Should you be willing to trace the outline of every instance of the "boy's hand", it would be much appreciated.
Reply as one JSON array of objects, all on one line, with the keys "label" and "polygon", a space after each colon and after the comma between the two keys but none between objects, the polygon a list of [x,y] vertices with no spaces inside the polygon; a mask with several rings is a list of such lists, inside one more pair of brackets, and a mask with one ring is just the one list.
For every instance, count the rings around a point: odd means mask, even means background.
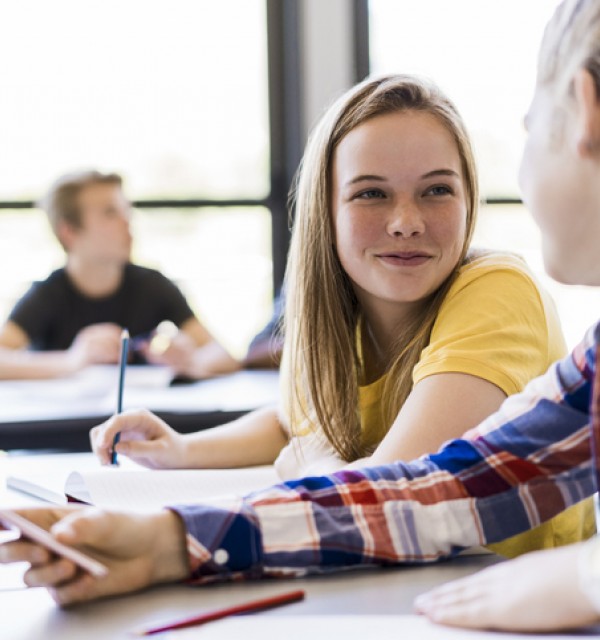
[{"label": "boy's hand", "polygon": [[184,527],[178,515],[167,510],[154,514],[133,515],[101,511],[94,508],[67,507],[18,510],[17,513],[44,528],[63,543],[80,549],[99,560],[109,568],[109,574],[98,579],[82,570],[69,560],[58,558],[46,549],[23,538],[0,544],[0,563],[27,562],[31,565],[24,575],[25,584],[32,587],[46,587],[55,601],[62,606],[103,597],[135,591],[157,583],[181,580],[188,575]]}]

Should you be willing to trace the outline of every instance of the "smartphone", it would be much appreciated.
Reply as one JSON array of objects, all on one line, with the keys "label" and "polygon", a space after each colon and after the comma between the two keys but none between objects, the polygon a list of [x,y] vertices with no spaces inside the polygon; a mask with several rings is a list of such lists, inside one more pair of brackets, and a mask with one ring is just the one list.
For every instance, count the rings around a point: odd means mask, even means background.
[{"label": "smartphone", "polygon": [[60,542],[50,535],[47,531],[13,511],[2,509],[0,512],[0,521],[5,528],[16,529],[20,531],[23,536],[43,546],[58,555],[70,560],[80,567],[96,577],[104,577],[108,572],[108,568],[103,564],[79,551]]}]

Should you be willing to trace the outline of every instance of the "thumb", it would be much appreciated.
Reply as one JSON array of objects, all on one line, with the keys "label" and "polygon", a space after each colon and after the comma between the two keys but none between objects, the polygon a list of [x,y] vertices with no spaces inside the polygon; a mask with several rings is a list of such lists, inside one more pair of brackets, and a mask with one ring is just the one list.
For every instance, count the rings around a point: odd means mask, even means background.
[{"label": "thumb", "polygon": [[133,440],[125,441],[121,440],[115,447],[117,453],[122,454],[137,462],[149,467],[163,467],[165,463],[165,448],[162,442],[157,440]]}]

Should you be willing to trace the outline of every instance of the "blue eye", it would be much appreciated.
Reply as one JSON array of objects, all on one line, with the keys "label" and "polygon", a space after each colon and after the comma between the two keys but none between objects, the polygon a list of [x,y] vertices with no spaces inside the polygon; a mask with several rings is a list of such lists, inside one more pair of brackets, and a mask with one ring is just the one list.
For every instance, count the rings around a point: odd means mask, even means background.
[{"label": "blue eye", "polygon": [[381,190],[377,189],[368,189],[357,194],[355,197],[363,199],[375,199],[384,198],[385,194]]},{"label": "blue eye", "polygon": [[452,194],[453,190],[447,185],[436,185],[429,188],[425,193],[425,195],[443,196],[444,195]]}]

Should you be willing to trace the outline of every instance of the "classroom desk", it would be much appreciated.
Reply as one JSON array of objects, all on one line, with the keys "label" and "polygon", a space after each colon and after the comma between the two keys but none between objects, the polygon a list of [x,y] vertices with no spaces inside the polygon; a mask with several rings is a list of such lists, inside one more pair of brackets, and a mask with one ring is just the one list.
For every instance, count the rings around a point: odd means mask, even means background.
[{"label": "classroom desk", "polygon": [[[225,584],[208,587],[189,587],[174,585],[155,588],[139,594],[87,604],[70,610],[59,610],[43,589],[0,592],[3,613],[2,636],[8,640],[40,640],[44,639],[83,640],[131,638],[132,630],[192,615],[204,609],[218,608],[301,588],[307,592],[304,601],[256,614],[256,616],[279,616],[402,614],[411,613],[414,596],[438,584],[466,574],[493,562],[492,556],[471,556],[425,568],[415,568],[361,571],[295,580],[262,581],[251,583]],[[208,626],[196,629],[199,638],[204,638],[203,632]],[[246,637],[255,638],[248,627]],[[179,635],[173,633],[173,640]]]},{"label": "classroom desk", "polygon": [[[475,633],[435,626],[411,614],[415,596],[443,583],[466,575],[502,560],[493,554],[467,555],[425,566],[359,570],[297,579],[271,580],[193,587],[177,584],[155,587],[144,592],[87,604],[64,610],[57,607],[44,589],[18,589],[21,566],[0,566],[0,601],[2,614],[1,637],[10,640],[98,640],[131,638],[131,631],[176,620],[208,610],[225,607],[298,589],[306,590],[306,600],[249,616],[211,623],[205,626],[155,636],[172,640],[191,638],[222,640],[239,640],[240,635],[249,640],[267,640],[284,637],[288,640],[300,640],[342,637],[346,640],[395,640],[408,638],[454,640],[499,639],[497,634]],[[8,507],[42,504],[33,498],[5,487],[8,456],[0,457],[0,506]],[[587,632],[552,636],[553,640],[598,635],[598,627]],[[531,640],[534,636],[508,635],[502,639]],[[70,454],[63,457],[69,465],[82,454]],[[35,462],[36,455],[28,455],[29,463]]]},{"label": "classroom desk", "polygon": [[[149,637],[173,640],[193,638],[211,640],[271,640],[284,637],[288,640],[319,640],[329,638],[343,638],[347,640],[486,640],[510,639],[531,640],[538,635],[481,633],[438,627],[412,615],[414,598],[435,586],[472,573],[498,561],[495,555],[460,557],[428,566],[362,570],[300,579],[273,580],[195,587],[172,585],[156,587],[141,593],[90,603],[66,610],[59,609],[43,589],[0,592],[3,613],[2,637],[11,640],[99,640],[132,638],[131,631],[181,619],[205,611],[229,606],[298,589],[305,590],[306,600],[241,618],[209,623],[204,626]],[[598,635],[600,627],[576,634],[552,635],[552,640]],[[227,623],[235,623],[232,630]]]},{"label": "classroom desk", "polygon": [[[89,451],[89,429],[107,419],[115,411],[118,373],[115,366],[91,367],[74,377],[54,380],[36,381],[0,381],[0,449],[56,449],[74,451]],[[235,419],[256,408],[278,402],[278,372],[265,370],[243,371],[213,379],[169,386],[170,373],[163,367],[132,366],[127,369],[123,399],[123,408],[148,408],[156,413],[178,431],[189,432],[212,427]]]}]

